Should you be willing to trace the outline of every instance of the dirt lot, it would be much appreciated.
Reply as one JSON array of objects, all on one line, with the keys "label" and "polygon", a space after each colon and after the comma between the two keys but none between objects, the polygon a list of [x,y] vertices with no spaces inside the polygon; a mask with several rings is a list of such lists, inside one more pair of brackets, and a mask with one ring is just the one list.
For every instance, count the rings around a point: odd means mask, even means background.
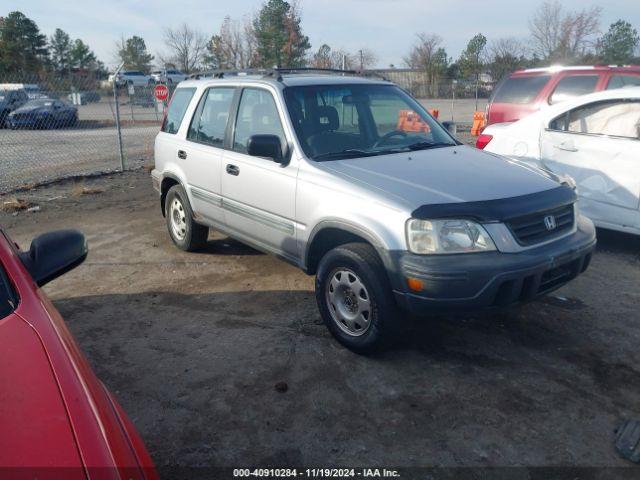
[{"label": "dirt lot", "polygon": [[[410,320],[405,341],[386,354],[371,358],[354,355],[333,341],[320,321],[314,300],[312,278],[276,259],[218,235],[211,236],[207,250],[196,254],[181,253],[170,242],[147,173],[139,171],[85,182],[86,186],[104,188],[103,194],[74,195],[74,183],[45,187],[19,195],[42,206],[38,213],[0,214],[0,221],[24,248],[37,233],[72,226],[86,232],[91,254],[82,266],[46,287],[99,376],[116,395],[142,435],[157,465],[286,466],[521,466],[617,467],[630,465],[615,453],[612,442],[615,428],[627,417],[640,417],[640,289],[640,238],[600,231],[598,251],[588,272],[555,294],[518,309],[499,313]],[[281,394],[274,385],[286,381],[288,390]]]}]

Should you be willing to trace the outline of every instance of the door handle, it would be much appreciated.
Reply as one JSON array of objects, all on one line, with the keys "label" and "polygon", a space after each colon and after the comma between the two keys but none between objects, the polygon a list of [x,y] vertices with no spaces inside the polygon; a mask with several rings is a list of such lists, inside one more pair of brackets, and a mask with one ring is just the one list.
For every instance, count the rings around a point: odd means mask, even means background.
[{"label": "door handle", "polygon": [[568,142],[564,142],[562,143],[552,145],[556,148],[560,150],[571,152],[577,152],[578,150],[573,144],[572,142],[566,143]]},{"label": "door handle", "polygon": [[187,157],[187,152],[183,150],[178,150],[177,154],[178,158],[182,159],[186,159]]},{"label": "door handle", "polygon": [[226,172],[231,175],[238,176],[240,172],[240,171],[239,167],[236,166],[231,164],[227,164],[226,167]]}]

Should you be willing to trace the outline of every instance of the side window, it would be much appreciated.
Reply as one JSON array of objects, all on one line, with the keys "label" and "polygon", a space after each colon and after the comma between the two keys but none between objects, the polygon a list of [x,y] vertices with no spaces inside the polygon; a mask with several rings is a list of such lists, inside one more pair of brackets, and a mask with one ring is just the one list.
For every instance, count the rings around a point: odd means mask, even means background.
[{"label": "side window", "polygon": [[607,90],[627,87],[630,86],[640,86],[640,75],[613,75],[610,79],[607,86]]},{"label": "side window", "polygon": [[167,114],[162,125],[161,131],[172,134],[176,134],[179,128],[183,118],[196,89],[194,88],[178,88],[174,93],[169,106]]},{"label": "side window", "polygon": [[636,139],[640,139],[640,101],[617,100],[592,103],[575,109],[551,122],[550,128],[575,133],[612,136]]},{"label": "side window", "polygon": [[0,319],[4,318],[14,311],[17,306],[17,300],[16,295],[1,264],[0,265]]},{"label": "side window", "polygon": [[247,142],[252,135],[263,134],[269,134],[276,135],[280,138],[283,145],[285,144],[285,137],[276,104],[271,93],[265,90],[251,88],[247,88],[243,90],[236,121],[235,134],[233,146],[233,150],[243,153],[247,153]]},{"label": "side window", "polygon": [[575,75],[571,76],[566,76],[560,80],[549,99],[549,104],[553,104],[562,102],[584,94],[592,93],[594,91],[599,78],[599,75]]},{"label": "side window", "polygon": [[210,88],[204,94],[199,107],[193,117],[187,136],[188,139],[219,147],[223,145],[231,103],[232,103],[235,88]]}]

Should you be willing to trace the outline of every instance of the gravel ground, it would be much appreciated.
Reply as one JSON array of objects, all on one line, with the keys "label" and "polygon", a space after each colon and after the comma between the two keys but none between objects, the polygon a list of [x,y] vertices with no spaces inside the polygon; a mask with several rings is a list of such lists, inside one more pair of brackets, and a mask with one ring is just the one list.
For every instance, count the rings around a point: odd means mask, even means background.
[{"label": "gravel ground", "polygon": [[[409,319],[405,341],[387,353],[373,357],[358,356],[337,345],[320,322],[313,294],[313,280],[286,263],[214,233],[205,252],[188,254],[177,250],[170,242],[148,175],[140,171],[89,180],[84,185],[105,191],[94,195],[78,195],[79,188],[71,182],[36,189],[19,195],[41,206],[39,213],[0,214],[0,221],[24,248],[36,234],[65,227],[80,228],[88,237],[91,255],[83,265],[46,287],[99,376],[115,394],[140,432],[162,473],[169,466],[336,466],[543,467],[623,467],[631,465],[617,455],[613,447],[614,430],[625,418],[640,417],[640,290],[640,238],[600,230],[598,250],[588,271],[569,285],[533,303],[499,313]],[[587,469],[563,478],[604,478]],[[614,470],[609,478],[619,478],[630,470]],[[527,474],[521,478],[552,478]]]}]

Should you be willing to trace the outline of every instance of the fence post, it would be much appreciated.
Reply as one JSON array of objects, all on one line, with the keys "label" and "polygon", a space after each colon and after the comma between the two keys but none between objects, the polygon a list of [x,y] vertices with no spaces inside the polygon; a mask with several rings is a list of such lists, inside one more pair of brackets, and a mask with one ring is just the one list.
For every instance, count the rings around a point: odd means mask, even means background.
[{"label": "fence post", "polygon": [[116,70],[114,74],[113,87],[113,91],[115,106],[115,117],[117,133],[118,141],[120,163],[121,165],[121,171],[125,171],[123,148],[121,131],[120,118],[120,113],[119,108],[118,97],[117,76],[124,64],[123,62]]}]

